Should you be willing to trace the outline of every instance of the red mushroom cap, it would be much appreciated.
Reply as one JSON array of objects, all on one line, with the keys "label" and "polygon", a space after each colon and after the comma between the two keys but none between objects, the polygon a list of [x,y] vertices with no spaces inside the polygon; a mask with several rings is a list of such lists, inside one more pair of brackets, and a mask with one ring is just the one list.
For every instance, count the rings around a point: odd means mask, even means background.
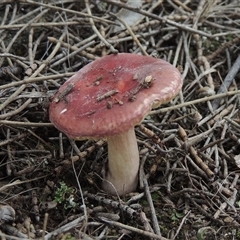
[{"label": "red mushroom cap", "polygon": [[118,54],[105,56],[87,65],[81,69],[61,86],[50,105],[49,113],[51,122],[61,131],[70,137],[75,138],[101,138],[123,133],[141,122],[151,109],[171,100],[180,90],[182,85],[182,79],[178,70],[170,64],[165,61],[151,57],[127,53],[120,53]]}]

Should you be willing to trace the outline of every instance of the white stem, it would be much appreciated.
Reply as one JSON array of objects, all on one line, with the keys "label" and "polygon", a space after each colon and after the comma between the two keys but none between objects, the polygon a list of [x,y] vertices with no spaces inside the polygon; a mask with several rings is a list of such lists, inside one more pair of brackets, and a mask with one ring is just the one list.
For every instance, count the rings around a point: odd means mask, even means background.
[{"label": "white stem", "polygon": [[139,158],[139,154],[137,142],[135,134],[134,127],[128,131],[122,134],[113,136],[108,138],[108,170],[106,178],[107,181],[103,181],[103,189],[108,192],[112,194],[116,194],[123,195],[130,192],[135,191],[138,183]]}]

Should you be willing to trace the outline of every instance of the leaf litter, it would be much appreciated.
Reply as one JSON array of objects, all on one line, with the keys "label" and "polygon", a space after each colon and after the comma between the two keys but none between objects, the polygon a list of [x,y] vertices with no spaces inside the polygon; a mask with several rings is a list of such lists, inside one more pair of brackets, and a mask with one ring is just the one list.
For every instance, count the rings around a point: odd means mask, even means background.
[{"label": "leaf litter", "polygon": [[[240,8],[238,1],[182,1],[142,0],[140,6],[136,7],[126,1],[101,0],[83,1],[63,0],[59,1],[3,0],[0,4],[0,135],[1,178],[0,183],[0,235],[2,239],[220,239],[239,239],[239,210],[239,190],[240,186],[239,171],[240,140],[239,83],[239,44],[240,40],[239,23]],[[54,129],[48,118],[48,106],[58,88],[71,76],[82,67],[101,56],[117,52],[129,52],[161,58],[170,62],[180,70],[184,81],[184,85],[179,95],[169,103],[150,113],[140,126],[136,127],[141,162],[139,187],[136,192],[120,198],[110,196],[101,191],[100,185],[104,171],[107,151],[105,141],[73,141]],[[130,22],[120,12],[132,13],[140,18],[135,22]]]}]

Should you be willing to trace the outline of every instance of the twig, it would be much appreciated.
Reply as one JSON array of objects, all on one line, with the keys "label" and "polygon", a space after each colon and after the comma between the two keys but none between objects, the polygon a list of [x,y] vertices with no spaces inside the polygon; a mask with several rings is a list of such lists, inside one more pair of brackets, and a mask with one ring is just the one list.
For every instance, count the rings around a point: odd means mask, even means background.
[{"label": "twig", "polygon": [[223,221],[222,220],[214,219],[214,218],[211,213],[209,213],[198,204],[197,203],[188,193],[186,193],[184,194],[187,199],[189,199],[189,200],[199,211],[200,212],[204,215],[212,220],[216,223],[220,225],[224,225]]},{"label": "twig", "polygon": [[0,192],[5,191],[7,188],[12,187],[16,185],[24,184],[27,183],[42,179],[46,177],[47,176],[41,176],[43,177],[39,177],[28,180],[23,181],[17,180],[14,181],[14,182],[7,184],[3,185],[5,186],[0,187]]},{"label": "twig", "polygon": [[69,73],[58,74],[46,76],[38,77],[31,77],[27,79],[22,80],[17,82],[13,82],[8,84],[2,85],[0,86],[0,90],[9,88],[17,86],[24,84],[33,83],[55,79],[64,78],[64,77],[68,77],[72,76],[75,72],[67,72]]},{"label": "twig", "polygon": [[87,192],[83,195],[91,199],[95,200],[99,202],[110,206],[117,209],[121,209],[123,211],[127,213],[132,217],[136,217],[138,214],[135,210],[126,204],[120,203],[122,202],[111,200],[113,199],[108,199],[104,197],[99,195],[93,194]]},{"label": "twig", "polygon": [[85,216],[81,216],[76,219],[53,231],[44,236],[44,240],[47,240],[52,238],[53,237],[57,236],[57,235],[70,230],[71,229],[76,227],[82,224],[82,223],[85,219]]},{"label": "twig", "polygon": [[[113,22],[100,17],[92,16],[81,11],[77,11],[61,7],[58,7],[52,4],[45,4],[43,3],[30,0],[19,0],[19,3],[28,3],[34,5],[36,5],[59,11],[71,13],[79,16],[83,16],[87,18],[93,18],[101,22],[111,23],[112,24]],[[10,0],[9,3],[14,2],[14,0]]]},{"label": "twig", "polygon": [[[219,89],[217,93],[218,94],[220,94],[226,92],[234,79],[234,78],[239,71],[240,69],[240,54],[237,59],[228,73]],[[217,99],[215,99],[212,103],[212,109],[215,110],[217,109],[221,101],[221,99],[219,98]]]},{"label": "twig", "polygon": [[[27,26],[34,28],[41,27],[46,27],[61,26],[78,25],[79,25],[79,21],[69,21],[67,22],[55,22],[57,23],[49,22],[41,22],[35,23],[31,23]],[[18,24],[4,25],[0,26],[0,29],[12,29],[10,30],[15,29],[21,28],[25,26],[26,26],[25,22],[24,24]]]},{"label": "twig", "polygon": [[148,202],[151,212],[152,221],[153,225],[153,228],[155,232],[158,236],[161,236],[160,228],[159,225],[155,209],[151,195],[149,188],[149,186],[145,175],[143,178],[143,180],[144,188],[145,192]]},{"label": "twig", "polygon": [[27,107],[32,101],[32,99],[28,99],[28,100],[16,109],[10,112],[3,114],[0,115],[0,119],[4,119],[15,115],[19,113]]},{"label": "twig", "polygon": [[[48,37],[48,40],[51,42],[58,43],[62,44],[60,45],[67,48],[67,49],[71,49],[74,52],[79,52],[80,55],[88,57],[90,59],[91,59],[95,60],[99,58],[99,57],[92,55],[94,54],[89,53],[84,50],[87,46],[82,46],[79,51],[78,45],[79,44],[77,44],[73,46],[71,46],[71,45],[60,40],[53,37]],[[88,44],[90,45],[89,42]]]},{"label": "twig", "polygon": [[0,107],[0,111],[1,111],[10,103],[15,100],[18,95],[25,89],[26,85],[23,85],[21,86],[16,90],[14,92],[11,96],[9,96],[7,100],[5,102],[1,103]]},{"label": "twig", "polygon": [[225,52],[225,49],[230,47],[235,44],[238,44],[240,41],[240,37],[237,37],[233,39],[228,42],[227,42],[222,45],[215,51],[209,55],[205,57],[209,60],[208,61],[212,60],[222,53],[224,50]]},{"label": "twig", "polygon": [[3,125],[16,126],[27,127],[31,128],[32,127],[53,127],[53,124],[51,123],[40,123],[28,122],[16,121],[4,120],[0,120],[0,126],[1,124]]},{"label": "twig", "polygon": [[[209,168],[207,164],[198,156],[197,152],[193,147],[188,145],[189,144],[185,144],[188,138],[187,139],[187,135],[184,129],[180,125],[179,128],[179,133],[184,142],[184,147],[188,148],[187,149],[193,157],[194,158],[196,162],[207,175],[210,179],[211,178],[215,175],[214,174]],[[207,136],[203,134],[200,138],[205,136]],[[211,129],[210,133],[212,131]]]},{"label": "twig", "polygon": [[194,100],[188,102],[184,102],[184,103],[172,106],[160,109],[151,111],[149,114],[149,115],[165,113],[165,112],[178,109],[184,107],[208,101],[215,99],[221,98],[234,95],[240,94],[240,90],[235,90],[237,91],[230,91],[212,96],[202,98]]},{"label": "twig", "polygon": [[182,227],[185,222],[185,221],[191,212],[192,211],[188,211],[186,215],[182,218],[181,223],[178,228],[175,234],[171,239],[171,240],[175,240],[175,239],[179,233]]},{"label": "twig", "polygon": [[[110,49],[112,53],[118,53],[118,50],[113,47],[101,34],[96,27],[94,23],[94,22],[93,18],[90,18],[89,17],[89,21],[91,26],[93,30],[103,43]],[[89,15],[90,16],[92,17],[91,8],[90,10],[89,1],[87,0],[85,0],[85,4],[87,11]]]},{"label": "twig", "polygon": [[120,7],[125,8],[138,13],[142,14],[151,18],[159,20],[161,22],[166,23],[170,25],[174,26],[185,31],[198,34],[209,38],[212,39],[213,37],[214,36],[205,32],[201,31],[195,29],[182,24],[177,23],[166,18],[150,13],[147,11],[137,8],[130,6],[126,4],[120,2],[116,2],[111,0],[101,0],[103,1]]},{"label": "twig", "polygon": [[114,226],[128,230],[132,232],[134,232],[141,235],[155,239],[162,240],[171,240],[166,238],[153,233],[149,232],[130,226],[114,221],[109,220],[105,218],[101,218],[102,221],[111,225]]},{"label": "twig", "polygon": [[[76,171],[75,165],[73,159],[72,162],[72,166],[75,177],[75,178],[77,182],[78,187],[82,202],[81,209],[82,207],[84,215],[84,220],[82,220],[86,223],[88,220],[88,215],[87,208],[83,194],[82,188],[79,180],[79,177]],[[84,234],[86,232],[86,228],[87,226],[88,225],[84,224],[83,225]]]},{"label": "twig", "polygon": [[[2,224],[1,227],[1,229],[9,233],[10,235],[11,233],[11,237],[10,238],[6,238],[9,239],[14,240],[29,239],[27,235],[20,232],[17,228],[12,226],[13,225],[7,224]],[[4,236],[8,237],[8,235],[6,235]]]},{"label": "twig", "polygon": [[148,56],[148,54],[145,49],[144,49],[142,45],[135,34],[133,32],[130,26],[122,19],[113,14],[109,13],[110,16],[115,16],[113,17],[117,18],[118,21],[123,24],[129,33],[132,37],[132,38],[136,43],[141,50],[142,54],[146,56]]}]

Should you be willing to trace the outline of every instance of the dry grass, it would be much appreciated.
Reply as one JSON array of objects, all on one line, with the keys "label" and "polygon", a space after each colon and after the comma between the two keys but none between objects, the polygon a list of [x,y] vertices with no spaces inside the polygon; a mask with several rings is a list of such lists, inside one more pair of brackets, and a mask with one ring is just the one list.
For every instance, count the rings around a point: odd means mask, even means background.
[{"label": "dry grass", "polygon": [[[239,1],[213,1],[144,0],[142,8],[134,8],[122,2],[108,0],[77,1],[71,0],[33,1],[27,0],[1,0],[0,5],[0,167],[0,233],[1,239],[169,239],[240,239],[240,197],[239,193],[240,141],[239,83],[240,55],[240,10]],[[108,196],[100,190],[101,175],[103,163],[106,159],[106,146],[104,141],[95,142],[91,141],[75,142],[58,132],[48,120],[48,106],[55,92],[64,81],[76,71],[91,61],[116,51],[129,52],[152,55],[167,60],[180,69],[184,80],[184,85],[181,92],[171,103],[153,111],[136,130],[141,157],[140,182],[137,192],[119,199]],[[118,22],[114,17],[121,7],[142,14],[141,22],[129,28],[123,21],[127,30],[113,33],[113,26]]]}]

